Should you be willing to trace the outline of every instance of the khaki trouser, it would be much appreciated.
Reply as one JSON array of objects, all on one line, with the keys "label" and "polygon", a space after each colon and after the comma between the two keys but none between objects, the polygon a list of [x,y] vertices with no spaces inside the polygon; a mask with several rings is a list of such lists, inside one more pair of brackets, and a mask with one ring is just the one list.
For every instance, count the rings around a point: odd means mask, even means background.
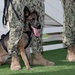
[{"label": "khaki trouser", "polygon": [[67,46],[71,45],[75,45],[75,1],[73,0],[62,0],[64,11],[64,25],[63,26],[64,30],[63,37],[63,41]]}]

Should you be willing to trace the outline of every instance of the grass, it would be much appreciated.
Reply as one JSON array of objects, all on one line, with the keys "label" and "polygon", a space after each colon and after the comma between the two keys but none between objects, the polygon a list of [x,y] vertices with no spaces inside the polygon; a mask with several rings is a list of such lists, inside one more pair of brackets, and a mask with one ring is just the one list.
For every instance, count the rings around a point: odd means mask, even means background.
[{"label": "grass", "polygon": [[[58,44],[62,43],[62,40],[58,40],[54,41],[56,40],[53,41],[43,42],[43,45],[47,45]],[[43,34],[43,38],[47,38],[51,35],[46,34]]]},{"label": "grass", "polygon": [[45,38],[47,38],[51,35],[45,34],[44,33],[42,37]]},{"label": "grass", "polygon": [[53,41],[43,42],[43,45],[47,45],[58,44],[62,43],[62,41],[60,40],[55,40],[57,41]]},{"label": "grass", "polygon": [[61,49],[50,51],[44,52],[43,54],[44,58],[45,58],[51,61],[55,62],[55,66],[30,66],[33,68],[30,70],[26,70],[26,67],[25,69],[24,64],[20,58],[20,61],[22,68],[20,71],[11,71],[10,68],[10,64],[7,64],[0,66],[0,75],[75,75],[75,63],[73,62],[68,62],[66,59],[67,51],[66,47],[65,49]]}]

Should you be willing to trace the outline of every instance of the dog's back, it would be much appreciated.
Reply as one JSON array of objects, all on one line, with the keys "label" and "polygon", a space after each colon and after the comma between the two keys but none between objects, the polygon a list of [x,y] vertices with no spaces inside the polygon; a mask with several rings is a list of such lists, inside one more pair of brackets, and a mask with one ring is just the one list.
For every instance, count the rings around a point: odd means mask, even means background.
[{"label": "dog's back", "polygon": [[9,31],[8,33],[4,35],[4,33],[1,37],[0,42],[0,47],[2,44],[2,46],[6,52],[8,52],[7,47],[7,42],[9,39]]},{"label": "dog's back", "polygon": [[9,38],[9,34],[7,33],[6,35],[2,35],[0,41],[0,65],[6,63],[8,58],[10,57],[7,49],[7,42]]}]

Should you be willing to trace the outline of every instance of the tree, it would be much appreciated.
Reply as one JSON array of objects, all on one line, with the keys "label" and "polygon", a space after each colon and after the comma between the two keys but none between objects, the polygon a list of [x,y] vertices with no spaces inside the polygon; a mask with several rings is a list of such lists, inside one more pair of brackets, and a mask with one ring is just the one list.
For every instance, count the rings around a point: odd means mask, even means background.
[{"label": "tree", "polygon": [[64,28],[63,37],[63,41],[68,47],[67,53],[68,53],[67,55],[67,59],[70,61],[75,61],[75,0],[62,0],[63,7],[64,11],[64,21],[63,30]]}]

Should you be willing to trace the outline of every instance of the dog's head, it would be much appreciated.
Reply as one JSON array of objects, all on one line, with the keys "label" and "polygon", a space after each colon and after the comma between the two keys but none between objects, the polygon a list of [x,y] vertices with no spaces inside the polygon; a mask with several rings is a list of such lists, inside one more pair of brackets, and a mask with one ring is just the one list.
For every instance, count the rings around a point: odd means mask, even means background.
[{"label": "dog's head", "polygon": [[24,15],[25,25],[27,23],[28,24],[30,28],[33,32],[35,36],[39,36],[38,28],[39,30],[41,27],[41,25],[39,23],[39,16],[37,12],[37,11],[34,10],[32,13],[27,6],[26,8],[25,6],[24,11]]}]

